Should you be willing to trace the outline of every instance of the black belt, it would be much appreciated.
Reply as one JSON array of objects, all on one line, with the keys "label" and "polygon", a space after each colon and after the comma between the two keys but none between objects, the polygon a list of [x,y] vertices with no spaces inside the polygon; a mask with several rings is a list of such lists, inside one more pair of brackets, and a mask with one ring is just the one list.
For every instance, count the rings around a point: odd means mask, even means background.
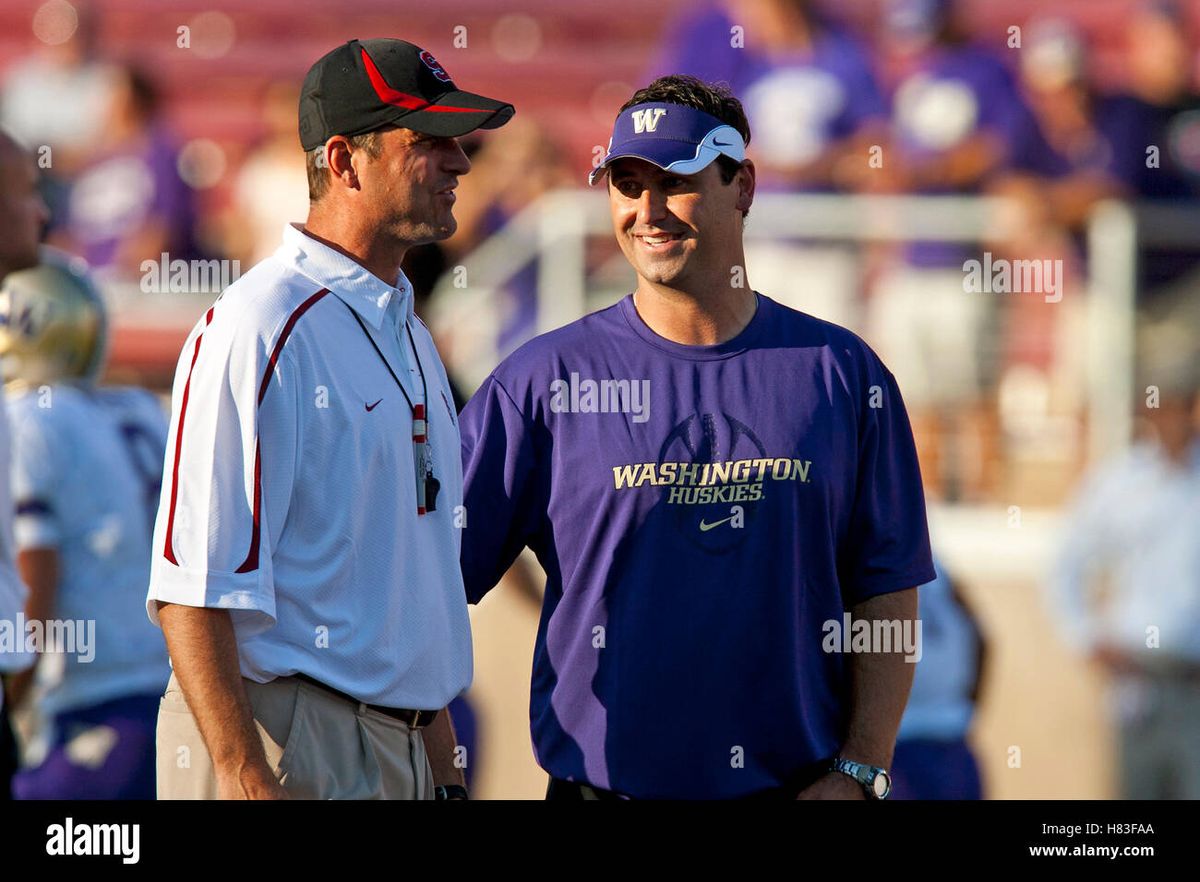
[{"label": "black belt", "polygon": [[[741,800],[782,801],[795,800],[799,792],[829,772],[831,758],[806,765],[790,776],[787,783],[778,787],[745,795]],[[551,776],[549,780],[546,799],[560,801],[583,801],[587,800],[608,801],[620,801],[634,799],[626,795],[592,786],[588,784],[561,779]]]},{"label": "black belt", "polygon": [[439,711],[435,710],[418,710],[387,707],[365,703],[345,693],[302,673],[295,673],[295,678],[325,691],[356,705],[362,705],[369,709],[405,723],[414,730],[423,728],[431,724]]}]

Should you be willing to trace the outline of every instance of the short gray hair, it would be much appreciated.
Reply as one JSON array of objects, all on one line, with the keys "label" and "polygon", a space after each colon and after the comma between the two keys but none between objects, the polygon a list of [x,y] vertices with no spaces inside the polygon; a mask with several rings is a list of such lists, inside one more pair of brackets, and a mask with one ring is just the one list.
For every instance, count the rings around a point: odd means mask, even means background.
[{"label": "short gray hair", "polygon": [[[306,166],[310,203],[318,202],[329,189],[329,170],[324,158],[325,145],[323,144],[306,153]],[[353,150],[362,150],[372,159],[378,158],[382,151],[381,130],[376,130],[362,134],[348,137],[347,140]]]}]

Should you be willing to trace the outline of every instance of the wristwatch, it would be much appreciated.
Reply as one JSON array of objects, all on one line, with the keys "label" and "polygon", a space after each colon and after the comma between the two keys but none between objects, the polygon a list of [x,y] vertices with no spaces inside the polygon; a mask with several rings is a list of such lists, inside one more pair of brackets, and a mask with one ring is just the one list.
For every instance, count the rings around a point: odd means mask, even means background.
[{"label": "wristwatch", "polygon": [[892,788],[892,781],[887,771],[881,768],[872,766],[846,759],[835,757],[832,762],[830,770],[848,775],[862,785],[869,799],[880,800],[886,799]]},{"label": "wristwatch", "polygon": [[455,785],[440,785],[435,787],[435,801],[468,800],[469,798],[467,789],[460,785]]}]

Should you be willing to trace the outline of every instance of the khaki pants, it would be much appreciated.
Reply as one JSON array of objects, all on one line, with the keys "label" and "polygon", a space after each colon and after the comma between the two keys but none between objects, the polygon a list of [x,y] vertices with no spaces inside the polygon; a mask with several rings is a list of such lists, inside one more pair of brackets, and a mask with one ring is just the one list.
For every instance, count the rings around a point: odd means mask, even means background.
[{"label": "khaki pants", "polygon": [[1168,674],[1127,679],[1124,684],[1131,706],[1118,722],[1118,754],[1120,770],[1121,798],[1135,800],[1200,799],[1200,683],[1195,678]]},{"label": "khaki pants", "polygon": [[[434,784],[421,735],[400,721],[345,700],[295,678],[280,678],[264,685],[243,679],[269,767],[294,799],[434,799]],[[157,730],[157,794],[159,799],[217,799],[217,784],[212,761],[174,674],[160,703]]]}]

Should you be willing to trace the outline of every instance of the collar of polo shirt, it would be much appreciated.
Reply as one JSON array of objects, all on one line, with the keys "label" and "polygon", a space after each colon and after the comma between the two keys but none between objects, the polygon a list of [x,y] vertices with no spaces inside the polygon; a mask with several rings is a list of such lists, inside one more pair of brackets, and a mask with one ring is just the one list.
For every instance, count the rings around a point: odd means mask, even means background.
[{"label": "collar of polo shirt", "polygon": [[374,329],[379,331],[393,297],[398,299],[406,321],[413,317],[413,294],[411,284],[403,272],[399,272],[397,286],[393,287],[380,279],[354,260],[305,234],[299,224],[287,224],[284,230],[280,256],[321,287],[325,287],[342,299]]}]

